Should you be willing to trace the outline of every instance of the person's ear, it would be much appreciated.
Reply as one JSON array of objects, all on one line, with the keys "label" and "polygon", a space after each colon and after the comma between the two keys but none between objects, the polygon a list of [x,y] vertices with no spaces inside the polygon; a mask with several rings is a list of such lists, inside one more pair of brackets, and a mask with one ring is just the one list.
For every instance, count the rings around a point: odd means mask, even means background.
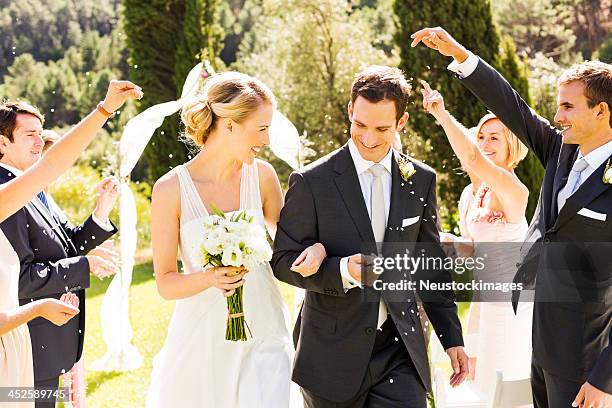
[{"label": "person's ear", "polygon": [[609,121],[610,109],[609,105],[605,102],[600,102],[597,107],[598,108],[597,113],[597,115],[596,115],[598,119],[603,119],[607,118],[608,122]]},{"label": "person's ear", "polygon": [[406,112],[404,112],[404,113],[399,120],[397,124],[396,131],[399,132],[404,128],[409,118],[409,114]]},{"label": "person's ear", "polygon": [[347,106],[347,110],[349,121],[353,122],[352,121],[352,117],[353,109],[352,103],[350,100]]}]

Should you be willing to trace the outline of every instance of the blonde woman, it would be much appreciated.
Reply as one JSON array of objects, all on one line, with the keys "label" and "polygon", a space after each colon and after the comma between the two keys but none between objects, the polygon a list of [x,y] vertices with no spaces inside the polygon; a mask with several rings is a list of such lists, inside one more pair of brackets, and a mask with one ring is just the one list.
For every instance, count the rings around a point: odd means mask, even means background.
[{"label": "blonde woman", "polygon": [[[46,319],[58,325],[62,325],[79,313],[77,297],[73,294],[65,294],[59,299],[43,299],[20,306],[18,300],[17,293],[20,268],[18,258],[4,234],[0,232],[0,387],[33,387],[33,368],[31,344],[28,329],[26,323],[38,317]],[[116,110],[130,97],[141,97],[142,93],[139,87],[127,81],[111,81],[105,100],[90,114],[76,126],[43,157],[19,176],[0,186],[0,221],[4,220],[22,207],[70,167],[95,136],[108,117],[107,113]],[[22,112],[14,105],[0,105],[0,136],[11,140],[15,133],[28,131],[31,137],[39,137],[42,130],[42,119],[40,129],[23,129],[18,115],[30,115],[27,110]],[[34,403],[17,403],[13,404],[4,402],[2,407],[33,407]]]},{"label": "blonde woman", "polygon": [[[527,206],[529,191],[516,175],[514,169],[526,157],[528,150],[510,130],[493,114],[487,114],[480,121],[472,136],[445,108],[442,95],[422,80],[423,106],[441,124],[454,151],[472,182],[463,191],[459,205],[461,238],[445,232],[441,234],[441,239],[448,242],[454,242],[463,255],[488,256],[484,271],[475,270],[475,279],[491,282],[510,283],[516,271],[520,245],[523,241],[528,228],[525,213]],[[494,384],[497,369],[503,370],[505,381],[530,377],[531,351],[531,327],[533,304],[521,302],[517,315],[514,315],[510,301],[510,293],[482,292],[476,293],[471,313],[468,332],[477,328],[478,349],[475,366],[475,383],[482,392],[490,392]]]},{"label": "blonde woman", "polygon": [[[274,97],[268,87],[256,79],[240,73],[226,72],[209,77],[202,94],[182,108],[182,120],[185,126],[185,136],[200,148],[199,153],[190,161],[173,169],[155,183],[152,198],[152,242],[155,274],[159,293],[164,299],[177,301],[164,346],[154,361],[151,384],[147,398],[147,407],[169,407],[180,401],[181,407],[250,407],[287,407],[289,403],[291,345],[288,332],[287,312],[269,265],[233,275],[237,268],[225,267],[204,267],[198,256],[197,243],[204,234],[203,219],[211,213],[213,205],[228,214],[245,210],[274,237],[283,199],[280,183],[272,166],[254,157],[269,141],[268,130],[270,126],[275,103]],[[252,337],[243,342],[225,341],[227,313],[226,297],[244,284],[244,312]],[[183,273],[179,270],[176,259],[179,248],[182,257]]]}]

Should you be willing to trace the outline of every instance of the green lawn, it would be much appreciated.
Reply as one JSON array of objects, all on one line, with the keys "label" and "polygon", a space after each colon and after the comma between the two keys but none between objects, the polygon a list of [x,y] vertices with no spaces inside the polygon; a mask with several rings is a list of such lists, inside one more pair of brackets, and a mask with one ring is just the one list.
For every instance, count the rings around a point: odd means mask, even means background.
[{"label": "green lawn", "polygon": [[[87,307],[85,349],[84,353],[86,370],[87,394],[87,406],[96,408],[117,407],[143,407],[152,369],[152,359],[159,351],[165,339],[167,327],[174,304],[161,298],[157,291],[151,262],[135,266],[130,296],[130,310],[132,327],[134,332],[133,343],[144,357],[144,363],[139,369],[124,373],[113,373],[97,372],[88,370],[89,364],[103,355],[106,350],[102,337],[100,322],[100,309],[102,300],[110,279],[102,281],[93,278],[91,288],[87,290]],[[279,282],[282,295],[292,311],[294,288]],[[465,314],[467,304],[463,303],[459,305],[460,315]]]},{"label": "green lawn", "polygon": [[[88,370],[90,363],[105,354],[106,347],[102,338],[100,320],[100,309],[104,294],[110,282],[110,278],[102,281],[92,278],[91,288],[87,290],[86,333],[84,354],[85,358],[87,390],[87,406],[96,408],[117,407],[143,407],[152,369],[152,360],[161,348],[165,339],[167,326],[175,303],[161,299],[157,291],[151,263],[135,266],[130,296],[130,313],[134,336],[133,343],[144,357],[144,363],[139,369],[124,373],[113,373],[97,372]],[[293,287],[280,283],[281,292],[288,305],[293,305]]]}]

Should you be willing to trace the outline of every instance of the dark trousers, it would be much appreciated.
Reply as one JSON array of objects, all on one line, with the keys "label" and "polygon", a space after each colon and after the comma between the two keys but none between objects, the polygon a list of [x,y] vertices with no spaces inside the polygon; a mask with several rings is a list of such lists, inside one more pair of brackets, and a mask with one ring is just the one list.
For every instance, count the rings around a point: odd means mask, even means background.
[{"label": "dark trousers", "polygon": [[579,390],[583,383],[567,380],[551,374],[541,367],[534,358],[532,358],[531,373],[531,383],[534,408],[569,408],[574,400]]},{"label": "dark trousers", "polygon": [[[49,396],[49,390],[57,390],[59,386],[59,377],[54,377],[56,378],[41,380],[35,380],[34,383],[36,389],[45,390],[45,394]],[[35,408],[55,408],[55,398],[50,398],[43,401],[36,400],[35,404]]]},{"label": "dark trousers", "polygon": [[422,408],[427,407],[426,398],[426,390],[418,374],[395,326],[390,316],[377,333],[373,351],[364,380],[357,395],[349,401],[335,402],[324,399],[303,388],[304,406],[310,408]]}]

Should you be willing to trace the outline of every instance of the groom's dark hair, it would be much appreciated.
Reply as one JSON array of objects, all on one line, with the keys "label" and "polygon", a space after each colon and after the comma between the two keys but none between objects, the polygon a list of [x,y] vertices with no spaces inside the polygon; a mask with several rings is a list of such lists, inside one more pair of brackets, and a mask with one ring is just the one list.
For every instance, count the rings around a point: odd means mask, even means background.
[{"label": "groom's dark hair", "polygon": [[393,101],[396,109],[396,122],[400,119],[406,110],[411,90],[410,86],[401,70],[394,67],[373,65],[356,74],[351,91],[351,103],[354,104],[358,96],[362,96],[369,101],[375,103],[379,102],[385,99]]},{"label": "groom's dark hair", "polygon": [[[13,133],[16,127],[18,114],[28,114],[37,117],[44,125],[44,117],[37,108],[23,101],[13,100],[9,100],[0,104],[0,134],[8,138],[11,143],[14,142]],[[0,159],[4,156],[0,153]]]}]

